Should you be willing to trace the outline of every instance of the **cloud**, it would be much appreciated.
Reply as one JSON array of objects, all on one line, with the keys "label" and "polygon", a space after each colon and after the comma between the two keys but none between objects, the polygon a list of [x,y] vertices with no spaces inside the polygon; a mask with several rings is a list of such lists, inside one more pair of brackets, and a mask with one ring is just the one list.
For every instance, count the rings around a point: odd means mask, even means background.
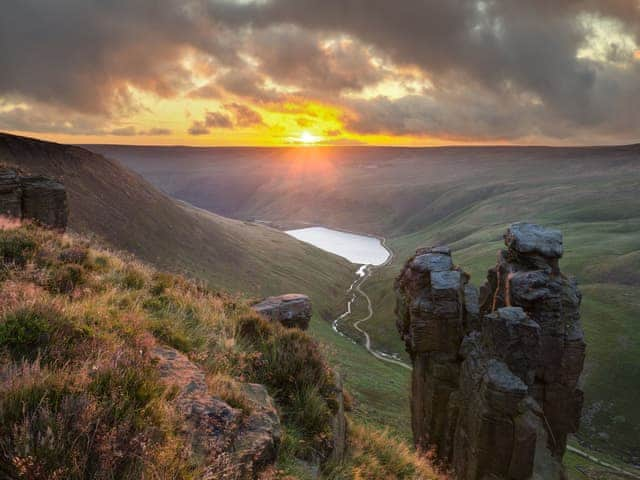
[{"label": "cloud", "polygon": [[109,133],[110,135],[121,136],[134,136],[138,133],[134,126],[128,126],[127,127],[123,127],[112,129]]},{"label": "cloud", "polygon": [[[546,131],[549,138],[560,138],[568,132],[580,137],[584,128],[608,132],[612,123],[616,125],[615,136],[631,138],[637,135],[640,113],[625,116],[626,122],[620,122],[615,108],[603,109],[603,105],[621,106],[635,99],[640,76],[630,54],[624,67],[577,57],[578,53],[594,36],[599,25],[608,22],[634,42],[640,45],[640,3],[621,0],[606,2],[568,0],[532,2],[507,0],[467,1],[406,0],[401,3],[384,0],[349,0],[337,1],[315,0],[272,0],[246,3],[213,2],[209,9],[218,20],[239,28],[250,26],[256,32],[285,28],[279,37],[293,38],[293,32],[304,32],[308,35],[346,35],[386,57],[395,65],[419,68],[432,84],[436,92],[424,97],[406,96],[404,100],[389,101],[377,99],[350,106],[363,109],[358,116],[363,119],[369,111],[375,110],[380,128],[390,133],[410,132],[427,134],[440,130],[439,125],[450,125],[449,135],[471,131],[468,121],[483,122],[489,117],[508,118],[520,123],[523,110],[518,104],[524,96],[539,100],[532,112],[525,115],[522,132]],[[323,75],[305,72],[304,57],[315,58],[317,53],[309,42],[298,41],[290,47],[289,57],[297,59],[290,62],[267,56],[272,62],[265,62],[265,69],[274,75],[292,78],[306,77],[311,85]],[[348,85],[349,75],[331,77],[333,89]],[[495,138],[503,137],[502,121],[493,127],[486,126],[487,133]],[[262,41],[266,51],[278,51],[278,34],[274,39]],[[465,94],[465,88],[479,95],[494,99],[494,104]],[[408,110],[413,120],[399,121],[396,116]],[[303,65],[300,72],[285,70],[290,63]],[[493,115],[482,112],[481,106],[505,112]],[[470,102],[467,114],[460,111],[462,100]],[[560,127],[556,135],[545,122],[557,123]],[[432,132],[418,128],[432,125],[435,118],[439,119]],[[451,85],[460,87],[458,96],[451,96]],[[453,120],[460,117],[468,123],[459,126]],[[360,65],[354,70],[368,72],[367,66]],[[418,101],[414,109],[408,101]],[[514,103],[505,105],[504,97]],[[352,88],[359,87],[356,77]],[[511,127],[507,133],[520,129]]]},{"label": "cloud", "polygon": [[216,99],[220,98],[223,94],[220,88],[216,85],[212,83],[208,83],[208,84],[201,86],[190,91],[187,95],[189,98],[204,99]]},{"label": "cloud", "polygon": [[208,128],[233,128],[234,124],[228,114],[223,112],[207,112],[204,121],[204,125]]},{"label": "cloud", "polygon": [[251,127],[260,126],[264,124],[262,117],[258,112],[245,105],[237,103],[225,104],[225,109],[232,111],[234,116],[234,125],[237,127]]},{"label": "cloud", "polygon": [[[345,132],[443,137],[545,141],[635,141],[640,130],[640,4],[635,0],[454,0],[443,2],[439,0],[277,0],[245,2],[222,0],[113,0],[90,3],[83,1],[4,0],[0,20],[0,96],[15,106],[0,109],[1,128],[44,133],[170,135],[169,131],[138,130],[128,127],[132,113],[147,109],[140,92],[168,99],[216,99],[225,108],[193,122],[188,132],[201,135],[217,128],[261,127],[265,124],[258,110],[294,114],[295,107],[312,101],[344,111]],[[402,84],[408,70],[421,84],[395,90],[381,87],[393,82]]]},{"label": "cloud", "polygon": [[127,126],[123,127],[115,128],[107,132],[109,135],[122,136],[134,136],[138,135],[145,136],[166,136],[171,134],[172,130],[164,128],[153,128],[140,130],[135,128],[134,126]]},{"label": "cloud", "polygon": [[78,114],[64,114],[57,109],[42,105],[37,105],[31,108],[20,106],[6,106],[0,110],[0,130],[41,133],[53,133],[89,135],[102,134],[106,133],[103,120],[90,115]]},{"label": "cloud", "polygon": [[142,135],[157,136],[167,136],[172,134],[172,130],[167,128],[162,128],[154,127],[156,128],[151,128],[147,130],[143,130],[138,132],[138,134]]},{"label": "cloud", "polygon": [[259,62],[261,72],[267,75],[279,84],[297,87],[300,92],[327,94],[331,91],[333,95],[345,90],[360,90],[367,85],[384,79],[384,72],[372,63],[371,52],[369,48],[350,38],[339,36],[327,41],[322,35],[289,25],[276,25],[260,30],[255,30],[248,50]]},{"label": "cloud", "polygon": [[196,136],[203,135],[210,133],[210,131],[202,121],[194,121],[191,126],[188,130],[188,134]]},{"label": "cloud", "polygon": [[260,126],[264,125],[262,117],[258,112],[243,104],[233,102],[225,105],[223,110],[219,111],[207,111],[203,120],[199,120],[194,121],[188,131],[192,135],[202,135],[210,133],[211,129],[225,129],[244,128]]}]

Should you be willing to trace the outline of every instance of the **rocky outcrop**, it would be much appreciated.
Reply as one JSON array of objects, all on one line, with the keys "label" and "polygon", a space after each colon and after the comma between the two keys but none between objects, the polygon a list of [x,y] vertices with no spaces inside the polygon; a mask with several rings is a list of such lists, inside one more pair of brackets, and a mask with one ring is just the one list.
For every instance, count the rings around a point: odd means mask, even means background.
[{"label": "rocky outcrop", "polygon": [[68,215],[67,195],[64,185],[50,178],[42,176],[24,176],[15,170],[6,168],[0,168],[0,214],[23,220],[27,219],[36,221],[42,225],[63,230],[67,227]]},{"label": "rocky outcrop", "polygon": [[273,464],[276,459],[281,436],[281,428],[278,414],[273,400],[262,385],[254,384],[243,384],[243,392],[251,404],[251,412],[245,417],[241,411],[230,406],[222,400],[211,395],[205,380],[204,372],[184,355],[173,348],[157,345],[151,349],[151,356],[156,360],[163,381],[177,391],[176,401],[178,409],[185,419],[187,427],[183,433],[191,438],[194,451],[206,458],[208,466],[203,478],[207,480],[237,480],[257,477],[264,468]]},{"label": "rocky outcrop", "polygon": [[280,323],[286,327],[291,328],[298,328],[305,331],[308,327],[311,319],[312,311],[312,305],[308,296],[301,294],[286,294],[284,295],[268,297],[252,307],[254,310],[272,321]]},{"label": "rocky outcrop", "polygon": [[584,360],[585,347],[579,316],[580,294],[575,284],[560,273],[558,262],[563,253],[561,232],[530,224],[513,224],[505,235],[506,250],[500,252],[497,265],[489,271],[487,282],[478,290],[468,283],[469,277],[454,265],[448,247],[421,249],[408,261],[396,282],[398,328],[413,362],[411,409],[415,444],[422,449],[434,449],[437,457],[452,468],[459,479],[558,479],[563,477],[562,460],[568,434],[577,430],[582,404],[582,393],[577,387]]},{"label": "rocky outcrop", "polygon": [[[312,305],[308,296],[301,294],[286,294],[278,296],[271,296],[252,306],[254,310],[273,322],[277,322],[288,328],[298,328],[304,331],[308,328],[312,314]],[[335,412],[331,420],[332,428],[332,442],[326,455],[320,455],[324,460],[329,459],[339,463],[344,457],[346,452],[347,436],[347,425],[345,413],[344,394],[342,379],[338,372],[333,371],[335,382],[334,390],[335,406]],[[319,461],[315,466],[311,465],[311,469],[319,469]]]}]

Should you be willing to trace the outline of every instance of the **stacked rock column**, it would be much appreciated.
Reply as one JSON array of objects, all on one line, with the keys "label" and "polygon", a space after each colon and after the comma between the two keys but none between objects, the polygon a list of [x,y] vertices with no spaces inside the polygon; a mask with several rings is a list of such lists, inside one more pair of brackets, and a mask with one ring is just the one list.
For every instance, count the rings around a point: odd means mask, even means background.
[{"label": "stacked rock column", "polygon": [[504,236],[507,249],[500,252],[497,266],[490,270],[486,284],[481,288],[482,298],[481,310],[484,315],[503,306],[520,306],[540,327],[540,359],[531,390],[534,398],[543,408],[545,420],[550,428],[549,448],[559,457],[565,452],[567,434],[577,431],[583,402],[583,393],[578,387],[578,380],[583,368],[586,347],[579,314],[581,295],[574,281],[562,275],[559,269],[559,260],[563,253],[562,235],[559,231],[543,228],[534,224],[518,223],[512,225]]},{"label": "stacked rock column", "polygon": [[[458,351],[471,319],[465,307],[465,290],[468,276],[458,269],[454,268],[449,249],[443,246],[430,249],[420,249],[407,263],[396,283],[397,299],[396,311],[398,328],[413,362],[411,405],[414,442],[421,449],[436,448],[438,456],[450,460],[452,453],[452,435],[458,412],[456,408],[449,409],[451,395],[457,391],[460,366]],[[473,301],[476,297],[470,292],[469,298]],[[472,312],[478,309],[473,305],[469,308]]]},{"label": "stacked rock column", "polygon": [[453,265],[449,248],[419,249],[406,264],[395,284],[397,296],[397,326],[413,362],[411,405],[414,440],[419,450],[433,449],[438,460],[451,467],[457,479],[479,480],[488,478],[522,480],[532,478],[563,479],[562,459],[568,434],[577,430],[582,404],[582,393],[577,387],[583,364],[585,348],[579,315],[580,294],[575,284],[559,272],[558,261],[562,253],[562,238],[559,232],[528,224],[513,224],[505,236],[506,250],[500,252],[497,266],[489,271],[488,280],[479,292],[468,283],[468,276]]}]

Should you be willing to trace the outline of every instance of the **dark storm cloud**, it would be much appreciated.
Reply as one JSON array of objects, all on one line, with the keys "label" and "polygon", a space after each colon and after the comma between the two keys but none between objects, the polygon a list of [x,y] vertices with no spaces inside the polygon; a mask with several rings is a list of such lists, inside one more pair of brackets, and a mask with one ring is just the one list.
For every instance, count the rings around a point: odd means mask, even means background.
[{"label": "dark storm cloud", "polygon": [[213,23],[202,15],[202,1],[143,0],[103,0],[99,1],[75,0],[53,1],[31,0],[4,0],[0,23],[0,95],[13,95],[74,109],[87,113],[109,113],[116,107],[130,107],[130,96],[128,87],[132,86],[164,96],[173,96],[190,85],[191,73],[178,62],[185,49],[192,48],[206,51],[229,62],[235,61],[235,54]]},{"label": "dark storm cloud", "polygon": [[257,103],[265,103],[278,102],[284,99],[284,96],[273,89],[265,86],[266,77],[262,72],[258,71],[254,68],[248,66],[244,68],[235,68],[221,75],[216,79],[216,83],[228,93],[246,98]]},{"label": "dark storm cloud", "polygon": [[249,50],[261,63],[261,71],[281,84],[297,86],[308,93],[315,92],[321,95],[330,92],[336,93],[345,90],[359,90],[382,79],[384,73],[371,63],[371,57],[367,49],[352,41],[343,41],[337,40],[328,42],[324,45],[320,36],[299,28],[288,26],[279,26],[255,31]]},{"label": "dark storm cloud", "polygon": [[[466,86],[479,97],[494,96],[499,103],[488,106],[482,97],[475,101],[471,97],[467,117],[482,106],[502,110],[512,107],[512,113],[496,114],[498,120],[514,119],[520,109],[518,104],[504,105],[500,98],[504,95],[514,98],[513,91],[538,97],[544,111],[526,115],[529,121],[554,121],[575,128],[601,126],[606,129],[612,120],[628,137],[640,127],[640,113],[625,117],[626,125],[616,120],[617,113],[611,108],[605,112],[604,105],[618,107],[630,102],[640,111],[637,89],[640,79],[637,64],[618,70],[609,65],[577,58],[576,54],[593,32],[580,21],[586,14],[596,18],[611,18],[640,43],[640,3],[634,0],[593,1],[579,0],[543,0],[534,2],[507,0],[468,1],[406,0],[397,3],[384,0],[271,0],[267,2],[212,2],[211,14],[228,24],[262,30],[278,25],[294,25],[299,29],[315,32],[346,33],[386,53],[398,64],[415,65],[428,74],[436,90],[445,89],[452,85]],[[407,108],[415,114],[416,124],[431,125],[430,117],[440,118],[437,124],[455,127],[449,132],[456,134],[454,115],[449,118],[448,107],[457,109],[460,97],[450,105],[437,102],[451,96],[447,93],[418,99],[410,97],[396,101],[377,99],[359,104],[363,118],[374,109],[388,132],[420,131],[394,115],[405,115]],[[498,137],[501,131],[485,124],[486,133]],[[545,124],[534,123],[524,127],[532,130],[545,129]],[[397,131],[392,127],[400,121],[405,125]],[[486,121],[485,114],[477,117],[476,122]],[[461,134],[469,133],[469,129],[460,129]]]},{"label": "dark storm cloud", "polygon": [[233,102],[224,105],[224,110],[218,111],[210,111],[206,112],[204,119],[194,121],[187,132],[192,135],[201,135],[208,134],[213,129],[228,129],[259,126],[264,124],[262,117],[258,112],[243,104]]}]

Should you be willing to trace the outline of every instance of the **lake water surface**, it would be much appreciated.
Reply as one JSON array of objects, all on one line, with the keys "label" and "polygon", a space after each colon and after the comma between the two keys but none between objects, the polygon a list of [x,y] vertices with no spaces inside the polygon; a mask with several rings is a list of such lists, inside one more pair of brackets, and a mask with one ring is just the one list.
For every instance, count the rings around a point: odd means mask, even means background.
[{"label": "lake water surface", "polygon": [[322,227],[311,227],[301,229],[289,230],[286,233],[302,241],[313,245],[321,249],[343,257],[355,264],[381,265],[386,261],[389,256],[388,252],[383,246],[378,238],[344,232]]}]

